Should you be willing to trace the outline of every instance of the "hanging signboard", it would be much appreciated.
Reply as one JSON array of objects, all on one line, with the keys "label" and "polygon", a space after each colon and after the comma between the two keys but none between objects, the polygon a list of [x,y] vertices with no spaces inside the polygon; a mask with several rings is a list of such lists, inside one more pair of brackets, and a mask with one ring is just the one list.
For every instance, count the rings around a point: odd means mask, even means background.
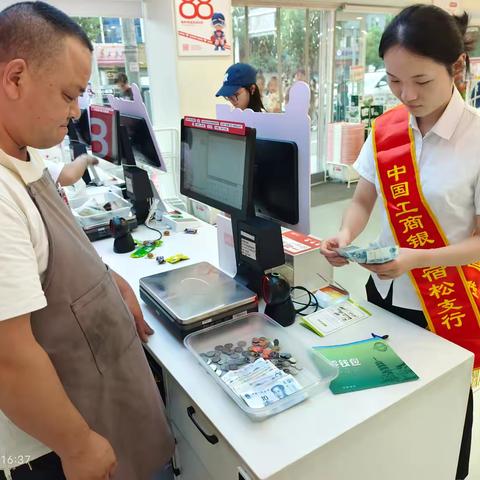
[{"label": "hanging signboard", "polygon": [[230,21],[231,0],[174,0],[175,4],[176,28],[178,51],[179,56],[222,56],[231,54],[233,39],[232,41]]}]

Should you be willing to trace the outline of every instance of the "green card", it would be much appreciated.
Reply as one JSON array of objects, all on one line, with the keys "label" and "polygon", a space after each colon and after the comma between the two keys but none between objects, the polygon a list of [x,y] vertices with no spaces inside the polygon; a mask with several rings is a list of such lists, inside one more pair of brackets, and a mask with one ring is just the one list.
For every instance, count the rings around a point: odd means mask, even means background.
[{"label": "green card", "polygon": [[331,382],[330,388],[333,393],[337,394],[401,383],[415,380],[419,378],[410,368],[383,339],[374,338],[342,345],[313,347],[314,358],[318,353],[339,367],[339,376]]}]

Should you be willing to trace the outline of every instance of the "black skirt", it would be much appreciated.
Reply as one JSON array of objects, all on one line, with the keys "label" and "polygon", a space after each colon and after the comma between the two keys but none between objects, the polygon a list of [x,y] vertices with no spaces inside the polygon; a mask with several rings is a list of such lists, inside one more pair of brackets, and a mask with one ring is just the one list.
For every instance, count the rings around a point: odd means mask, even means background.
[{"label": "black skirt", "polygon": [[[383,300],[376,287],[373,279],[371,275],[366,285],[366,292],[368,301],[421,327],[426,328],[428,324],[424,313],[420,310],[412,310],[399,307],[392,305],[393,291],[393,281],[387,296]],[[472,434],[473,420],[473,396],[471,388],[470,390],[465,421],[457,469],[456,480],[463,480],[468,476]]]}]

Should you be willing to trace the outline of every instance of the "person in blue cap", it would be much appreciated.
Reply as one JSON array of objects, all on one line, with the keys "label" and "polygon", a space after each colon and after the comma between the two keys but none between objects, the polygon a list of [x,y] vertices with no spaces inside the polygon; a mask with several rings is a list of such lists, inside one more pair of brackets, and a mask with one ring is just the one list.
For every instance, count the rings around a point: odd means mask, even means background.
[{"label": "person in blue cap", "polygon": [[215,47],[215,51],[221,50],[225,50],[225,42],[226,44],[225,34],[223,30],[225,26],[225,17],[221,12],[217,12],[212,15],[211,21],[215,30],[214,31],[211,40]]},{"label": "person in blue cap", "polygon": [[257,70],[250,65],[243,63],[236,63],[227,69],[222,86],[216,94],[216,98],[222,96],[232,104],[236,108],[240,108],[241,110],[250,109],[256,112],[266,111],[262,101],[259,89],[256,83]]}]

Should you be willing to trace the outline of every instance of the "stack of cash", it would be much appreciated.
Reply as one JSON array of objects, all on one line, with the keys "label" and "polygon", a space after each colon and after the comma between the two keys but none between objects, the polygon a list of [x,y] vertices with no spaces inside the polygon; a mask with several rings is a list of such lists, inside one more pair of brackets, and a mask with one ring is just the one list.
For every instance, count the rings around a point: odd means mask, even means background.
[{"label": "stack of cash", "polygon": [[366,248],[357,247],[359,246],[350,245],[346,247],[337,249],[337,253],[341,256],[352,262],[363,264],[380,264],[387,263],[397,258],[399,253],[399,246],[390,246],[382,247],[377,244],[372,244]]},{"label": "stack of cash", "polygon": [[292,376],[279,369],[269,361],[260,358],[253,363],[236,370],[229,371],[221,379],[252,408],[262,408],[272,404],[302,389],[301,385]]}]

